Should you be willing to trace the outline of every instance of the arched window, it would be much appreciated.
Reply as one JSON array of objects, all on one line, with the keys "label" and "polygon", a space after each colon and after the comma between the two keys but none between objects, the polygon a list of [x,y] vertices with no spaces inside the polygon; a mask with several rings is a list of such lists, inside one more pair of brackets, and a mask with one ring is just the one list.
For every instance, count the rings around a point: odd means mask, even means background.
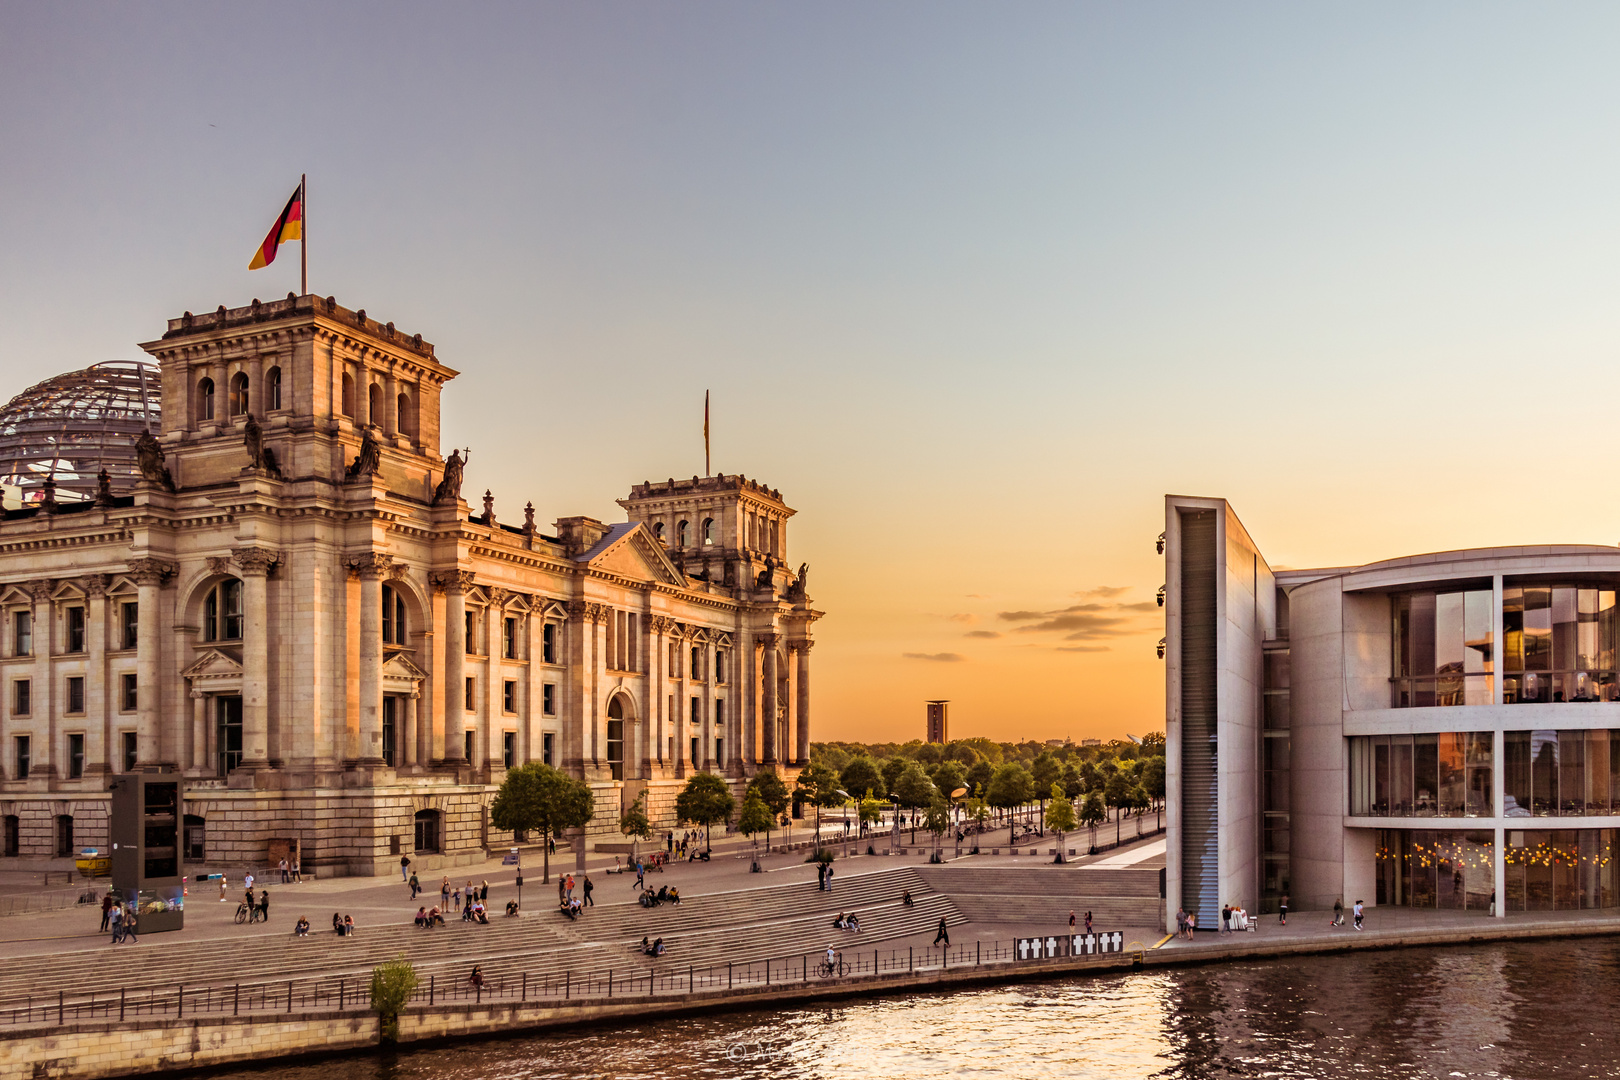
[{"label": "arched window", "polygon": [[197,421],[212,421],[215,415],[214,384],[213,379],[205,377],[199,381],[197,388]]},{"label": "arched window", "polygon": [[249,382],[246,373],[239,372],[231,378],[229,386],[229,414],[234,417],[246,414],[249,410]]},{"label": "arched window", "polygon": [[440,811],[428,809],[416,812],[414,816],[415,836],[415,852],[419,854],[436,853],[440,850]]},{"label": "arched window", "polygon": [[403,646],[408,643],[407,635],[405,599],[403,593],[391,586],[384,585],[382,589],[382,640],[384,644]]},{"label": "arched window", "polygon": [[351,374],[344,372],[342,380],[342,391],[341,410],[344,415],[351,418],[356,418],[356,389],[354,380]]},{"label": "arched window", "polygon": [[397,428],[400,434],[413,438],[416,436],[416,421],[409,397],[406,393],[399,393],[397,400]]},{"label": "arched window", "polygon": [[264,406],[265,411],[273,411],[282,409],[281,390],[281,370],[279,366],[270,367],[265,377],[264,390],[265,401]]},{"label": "arched window", "polygon": [[653,525],[653,534],[655,539],[661,542],[665,540],[665,525],[661,522],[655,522]]},{"label": "arched window", "polygon": [[204,641],[217,641],[240,640],[242,636],[243,620],[243,603],[242,580],[230,577],[212,587],[204,598],[202,628]]},{"label": "arched window", "polygon": [[368,392],[368,411],[367,422],[372,425],[380,427],[384,426],[384,394],[380,385],[374,382],[369,385]]},{"label": "arched window", "polygon": [[677,526],[677,546],[683,548],[688,546],[689,532],[689,526],[687,521],[680,521]]},{"label": "arched window", "polygon": [[714,542],[714,522],[712,518],[705,518],[702,524],[702,544],[711,546]]},{"label": "arched window", "polygon": [[609,706],[607,729],[607,757],[612,779],[621,781],[624,777],[624,757],[623,734],[624,720],[623,697],[615,697]]}]

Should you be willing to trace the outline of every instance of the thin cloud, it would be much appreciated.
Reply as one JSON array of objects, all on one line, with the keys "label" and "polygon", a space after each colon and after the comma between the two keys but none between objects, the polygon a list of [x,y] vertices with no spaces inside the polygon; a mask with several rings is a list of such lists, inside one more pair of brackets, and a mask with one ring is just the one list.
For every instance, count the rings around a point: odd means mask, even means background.
[{"label": "thin cloud", "polygon": [[1075,653],[1094,653],[1111,651],[1111,646],[1058,646],[1056,651]]},{"label": "thin cloud", "polygon": [[933,614],[929,617],[957,623],[971,624],[977,621],[978,616],[971,613],[950,613],[946,614]]},{"label": "thin cloud", "polygon": [[1150,613],[1159,609],[1160,605],[1155,601],[1143,601],[1132,603],[1118,605],[1119,610],[1133,612],[1146,613]]},{"label": "thin cloud", "polygon": [[960,654],[951,652],[931,653],[906,652],[902,654],[903,658],[934,662],[951,663],[965,662],[966,658]]},{"label": "thin cloud", "polygon": [[1100,586],[1090,589],[1077,592],[1072,595],[1080,597],[1093,597],[1101,599],[1112,599],[1131,590],[1129,586]]},{"label": "thin cloud", "polygon": [[1002,636],[999,632],[988,630],[972,630],[963,635],[968,638],[983,639],[996,639]]}]

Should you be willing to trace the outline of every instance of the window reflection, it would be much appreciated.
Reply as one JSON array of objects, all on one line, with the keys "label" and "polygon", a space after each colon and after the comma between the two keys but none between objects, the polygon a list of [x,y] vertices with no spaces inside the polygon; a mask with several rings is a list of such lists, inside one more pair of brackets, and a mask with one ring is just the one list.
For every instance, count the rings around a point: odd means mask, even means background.
[{"label": "window reflection", "polygon": [[1504,817],[1607,815],[1620,808],[1620,733],[1604,729],[1588,730],[1536,730],[1504,733]]},{"label": "window reflection", "polygon": [[1503,597],[1504,659],[1504,703],[1541,703],[1620,700],[1620,684],[1616,677],[1615,647],[1617,618],[1616,591],[1612,589],[1571,585],[1505,587]]},{"label": "window reflection", "polygon": [[1392,597],[1394,650],[1393,707],[1419,707],[1494,704],[1492,591],[1477,590],[1409,593]]},{"label": "window reflection", "polygon": [[1349,738],[1350,760],[1351,814],[1358,816],[1401,817],[1492,817],[1493,795],[1494,736],[1489,731],[1386,736],[1357,736]]},{"label": "window reflection", "polygon": [[1507,911],[1534,911],[1612,908],[1620,905],[1620,865],[1614,860],[1615,829],[1507,830],[1504,839],[1505,902]]},{"label": "window reflection", "polygon": [[1375,897],[1378,904],[1488,912],[1494,897],[1494,833],[1489,831],[1450,832],[1419,830],[1378,830],[1376,849],[1376,874]]}]

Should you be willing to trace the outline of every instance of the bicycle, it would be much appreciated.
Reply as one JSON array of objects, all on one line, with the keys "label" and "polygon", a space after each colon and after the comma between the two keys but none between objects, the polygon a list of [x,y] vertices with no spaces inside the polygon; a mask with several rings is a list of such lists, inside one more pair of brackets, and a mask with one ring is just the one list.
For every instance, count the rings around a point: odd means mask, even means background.
[{"label": "bicycle", "polygon": [[240,902],[234,917],[235,924],[244,924],[250,921],[252,915],[256,908],[250,907],[246,902]]},{"label": "bicycle", "polygon": [[819,977],[826,978],[845,975],[848,970],[841,957],[835,961],[822,960],[818,963],[817,972]]}]

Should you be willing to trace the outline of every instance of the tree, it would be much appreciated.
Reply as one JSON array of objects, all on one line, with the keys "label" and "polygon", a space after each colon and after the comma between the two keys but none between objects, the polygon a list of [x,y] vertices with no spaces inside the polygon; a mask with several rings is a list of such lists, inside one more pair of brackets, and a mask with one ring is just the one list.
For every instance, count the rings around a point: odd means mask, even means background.
[{"label": "tree", "polygon": [[886,760],[880,767],[884,782],[881,794],[886,797],[894,794],[896,785],[900,776],[912,763],[907,759],[897,755]]},{"label": "tree", "polygon": [[1045,815],[1047,827],[1057,833],[1058,851],[1056,862],[1064,862],[1064,834],[1074,829],[1076,824],[1073,807],[1061,783],[1055,781],[1050,787],[1050,797],[1052,802]]},{"label": "tree", "polygon": [[1047,799],[1052,787],[1062,779],[1062,766],[1055,756],[1048,751],[1044,751],[1035,758],[1030,770],[1034,786],[1034,793],[1040,805],[1040,815],[1043,830]]},{"label": "tree", "polygon": [[1155,756],[1144,760],[1141,771],[1142,785],[1155,805],[1162,802],[1166,794],[1166,766],[1165,757]]},{"label": "tree", "polygon": [[1151,755],[1163,756],[1166,746],[1166,732],[1158,731],[1149,733],[1142,738],[1141,745],[1143,751]]},{"label": "tree", "polygon": [[797,781],[797,789],[802,795],[802,800],[816,807],[815,847],[820,850],[820,809],[825,806],[837,805],[844,800],[839,791],[839,776],[827,769],[812,764],[801,772]]},{"label": "tree", "polygon": [[1008,811],[1028,803],[1034,797],[1034,781],[1030,774],[1021,764],[1007,763],[996,769],[986,790],[986,801],[992,806]]},{"label": "tree", "polygon": [[[1117,769],[1106,781],[1103,794],[1108,805],[1119,811],[1130,804],[1132,790],[1134,786],[1128,769]],[[1116,817],[1116,844],[1120,839],[1120,824],[1123,816],[1120,812]]]},{"label": "tree", "polygon": [[711,773],[697,773],[690,778],[677,797],[676,808],[678,819],[705,828],[705,849],[712,848],[710,833],[713,824],[728,821],[735,808],[735,800],[724,780]]},{"label": "tree", "polygon": [[652,828],[644,808],[646,793],[644,788],[637,796],[633,803],[622,813],[618,823],[621,833],[633,839],[632,856],[632,864],[639,857],[638,841],[651,839]]},{"label": "tree", "polygon": [[1085,793],[1085,786],[1079,768],[1072,761],[1065,766],[1062,780],[1065,797],[1071,800],[1078,798]]},{"label": "tree", "polygon": [[754,841],[754,865],[757,866],[757,834],[763,832],[768,836],[775,822],[775,816],[756,791],[750,788],[746,794],[739,817],[738,830]]},{"label": "tree", "polygon": [[936,796],[936,788],[924,772],[921,766],[913,762],[900,775],[895,786],[894,793],[901,806],[912,810],[912,839],[914,842],[917,823],[915,811],[930,804]]},{"label": "tree", "polygon": [[1096,842],[1095,835],[1096,827],[1106,820],[1107,812],[1100,792],[1092,791],[1085,799],[1081,807],[1079,817],[1080,823],[1090,830],[1090,847],[1095,850]]},{"label": "tree", "polygon": [[970,789],[982,792],[987,791],[994,772],[995,766],[985,759],[981,759],[968,768],[965,780]]},{"label": "tree", "polygon": [[888,804],[883,801],[872,796],[870,789],[859,803],[858,811],[860,822],[864,825],[871,825],[879,823]]},{"label": "tree", "polygon": [[396,958],[373,967],[370,1003],[372,1009],[379,1015],[382,1041],[395,1043],[398,1038],[398,1017],[420,981],[416,971],[404,952],[400,952]]},{"label": "tree", "polygon": [[940,849],[942,836],[950,828],[950,805],[944,795],[936,790],[933,798],[928,805],[924,820],[924,826],[934,837],[934,850],[933,861],[941,861]]},{"label": "tree", "polygon": [[884,779],[876,763],[869,757],[862,755],[851,760],[841,772],[839,777],[842,788],[853,796],[859,797],[870,791],[886,791]]},{"label": "tree", "polygon": [[491,805],[490,821],[498,829],[515,831],[537,831],[541,834],[543,857],[543,882],[549,882],[549,841],[564,830],[583,827],[594,815],[594,800],[590,787],[548,765],[532,762],[508,771]]},{"label": "tree", "polygon": [[953,792],[967,785],[966,770],[958,761],[946,760],[937,766],[930,774],[931,779],[942,795],[949,798]]},{"label": "tree", "polygon": [[[786,786],[778,774],[772,771],[760,771],[749,783],[746,793],[757,795],[773,816],[773,824],[786,810],[789,804],[790,796]],[[770,845],[769,830],[765,830],[767,850]]]}]

